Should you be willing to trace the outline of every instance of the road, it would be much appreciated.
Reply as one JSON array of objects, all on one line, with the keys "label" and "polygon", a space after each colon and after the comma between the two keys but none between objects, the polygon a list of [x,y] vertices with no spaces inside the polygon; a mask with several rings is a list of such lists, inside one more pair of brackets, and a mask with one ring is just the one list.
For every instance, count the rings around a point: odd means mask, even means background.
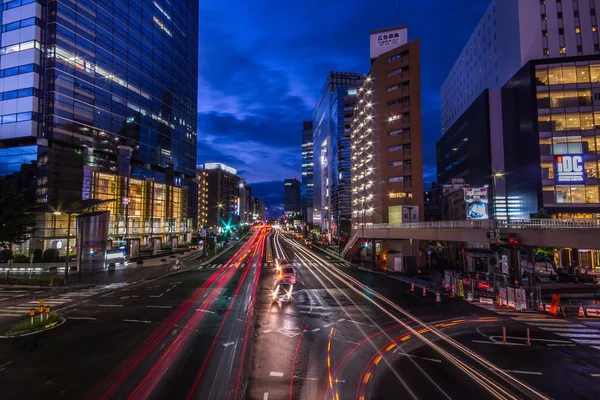
[{"label": "road", "polygon": [[72,307],[62,311],[67,320],[64,325],[44,333],[21,338],[0,340],[0,381],[12,383],[3,387],[3,398],[82,398],[97,399],[120,398],[187,398],[218,399],[242,395],[247,377],[243,366],[250,349],[248,338],[253,324],[252,304],[264,256],[266,229],[257,229],[247,241],[237,244],[229,251],[206,265],[190,264],[183,270],[158,279],[120,287],[106,293],[100,293],[84,301],[73,302]]},{"label": "road", "polygon": [[[347,263],[306,248],[277,229],[261,228],[226,253],[201,265],[190,263],[185,270],[147,281],[113,287],[110,291],[86,294],[62,305],[66,323],[53,330],[27,337],[0,340],[0,382],[11,382],[3,385],[2,398],[145,399],[254,399],[258,400],[297,399],[538,399],[596,399],[600,389],[600,324],[596,321],[533,317],[505,310],[499,312],[444,295],[438,304],[432,293],[412,292],[408,284],[387,277],[350,268]],[[290,260],[298,273],[291,304],[272,303],[272,289],[276,277],[270,255]],[[526,345],[526,329],[530,330],[531,345]],[[503,327],[509,343],[503,344]]]},{"label": "road", "polygon": [[[274,242],[277,254],[294,264],[298,275],[293,304],[272,303],[270,293],[273,283],[273,273],[266,270],[260,283],[257,329],[247,399],[260,399],[472,399],[502,398],[511,399],[578,398],[595,399],[600,391],[600,351],[588,343],[577,343],[560,334],[600,337],[593,322],[532,318],[524,318],[523,314],[507,312],[503,315],[445,295],[439,304],[432,293],[422,296],[422,291],[411,292],[409,286],[384,276],[344,267],[342,263],[308,250],[277,230]],[[506,328],[508,345],[502,343],[502,328]],[[530,328],[531,346],[526,346],[526,331]]]}]

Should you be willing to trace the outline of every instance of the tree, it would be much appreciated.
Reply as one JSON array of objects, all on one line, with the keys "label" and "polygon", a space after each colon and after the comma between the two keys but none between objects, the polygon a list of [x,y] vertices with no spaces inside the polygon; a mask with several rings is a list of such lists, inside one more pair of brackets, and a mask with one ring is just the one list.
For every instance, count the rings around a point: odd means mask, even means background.
[{"label": "tree", "polygon": [[8,248],[13,244],[18,244],[22,243],[29,238],[34,229],[35,223],[35,217],[30,207],[25,200],[24,196],[20,193],[17,187],[4,179],[0,179],[0,245],[4,248]]},{"label": "tree", "polygon": [[530,216],[530,218],[535,219],[549,219],[553,217],[543,208],[540,208],[536,213],[532,213]]}]

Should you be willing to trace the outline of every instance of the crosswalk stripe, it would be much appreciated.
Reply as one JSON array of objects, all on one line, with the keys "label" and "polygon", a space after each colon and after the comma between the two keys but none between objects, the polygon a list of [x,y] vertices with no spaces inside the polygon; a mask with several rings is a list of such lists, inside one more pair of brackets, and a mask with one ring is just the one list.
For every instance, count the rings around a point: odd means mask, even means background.
[{"label": "crosswalk stripe", "polygon": [[538,322],[536,323],[526,322],[526,324],[534,326],[541,328],[586,328],[586,326],[579,324],[556,324],[551,322],[547,324],[545,323]]},{"label": "crosswalk stripe", "polygon": [[[532,318],[528,318],[527,320],[528,324],[530,322],[552,323],[556,323],[569,324],[569,321],[557,319],[552,319],[538,318],[540,319]],[[523,321],[522,319],[515,318],[511,318],[514,320]]]},{"label": "crosswalk stripe", "polygon": [[[546,331],[557,332],[573,332],[578,333],[576,332],[581,332],[581,329],[573,328],[549,328],[541,327],[539,328]],[[600,331],[595,329],[587,329],[586,332],[593,333],[600,333]]]},{"label": "crosswalk stripe", "polygon": [[556,332],[555,334],[559,336],[566,337],[575,338],[596,339],[600,339],[600,334],[588,333],[564,333]]},{"label": "crosswalk stripe", "polygon": [[217,264],[219,265],[215,264],[216,265],[211,268],[219,268],[224,264]]},{"label": "crosswalk stripe", "polygon": [[595,349],[600,350],[600,346],[591,346]]},{"label": "crosswalk stripe", "polygon": [[578,339],[571,339],[575,342],[581,344],[596,345],[600,345],[600,340],[579,339]]}]

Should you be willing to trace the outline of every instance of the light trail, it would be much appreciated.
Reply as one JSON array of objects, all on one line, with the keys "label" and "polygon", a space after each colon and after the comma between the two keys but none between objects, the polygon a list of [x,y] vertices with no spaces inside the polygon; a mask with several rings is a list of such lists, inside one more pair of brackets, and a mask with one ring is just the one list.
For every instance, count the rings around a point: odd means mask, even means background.
[{"label": "light trail", "polygon": [[[337,268],[323,261],[293,242],[287,241],[307,257],[311,259],[350,289],[364,298],[402,325],[425,343],[434,349],[472,379],[478,383],[492,395],[499,399],[516,399],[520,398],[482,373],[456,357],[419,333],[413,328],[401,320],[371,298],[362,292],[367,291],[377,298],[424,328],[428,328],[432,333],[462,353],[475,361],[516,389],[534,398],[543,399],[549,399],[548,397],[510,375],[437,329],[419,319],[386,298]],[[333,283],[323,272],[318,269],[316,270]]]}]

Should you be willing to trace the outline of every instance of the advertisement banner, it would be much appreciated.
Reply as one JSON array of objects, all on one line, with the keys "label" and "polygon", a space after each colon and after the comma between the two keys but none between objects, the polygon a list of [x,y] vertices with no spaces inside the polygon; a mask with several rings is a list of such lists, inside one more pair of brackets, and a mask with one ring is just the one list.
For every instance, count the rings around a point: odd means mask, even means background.
[{"label": "advertisement banner", "polygon": [[509,287],[506,289],[507,293],[507,306],[513,308],[515,307],[515,289],[511,287]]},{"label": "advertisement banner", "polygon": [[506,304],[507,298],[507,292],[506,287],[500,286],[498,290],[498,296],[502,298],[502,302],[505,304]]},{"label": "advertisement banner", "polygon": [[515,296],[516,300],[519,304],[519,310],[523,310],[527,309],[527,299],[526,294],[524,289],[516,289],[515,292]]},{"label": "advertisement banner", "polygon": [[452,281],[452,271],[446,270],[444,272],[445,286],[446,291],[451,289]]},{"label": "advertisement banner", "polygon": [[555,155],[555,178],[557,183],[585,183],[585,175],[583,155]]},{"label": "advertisement banner", "polygon": [[458,295],[461,297],[465,297],[464,292],[463,283],[462,279],[460,280],[458,280]]},{"label": "advertisement banner", "polygon": [[489,218],[488,213],[488,188],[484,187],[478,188],[464,188],[464,199],[466,204],[467,210],[467,220],[483,220]]},{"label": "advertisement banner", "polygon": [[557,314],[559,310],[560,294],[556,293],[555,292],[552,296],[549,312],[551,314],[557,315],[555,314]]}]

